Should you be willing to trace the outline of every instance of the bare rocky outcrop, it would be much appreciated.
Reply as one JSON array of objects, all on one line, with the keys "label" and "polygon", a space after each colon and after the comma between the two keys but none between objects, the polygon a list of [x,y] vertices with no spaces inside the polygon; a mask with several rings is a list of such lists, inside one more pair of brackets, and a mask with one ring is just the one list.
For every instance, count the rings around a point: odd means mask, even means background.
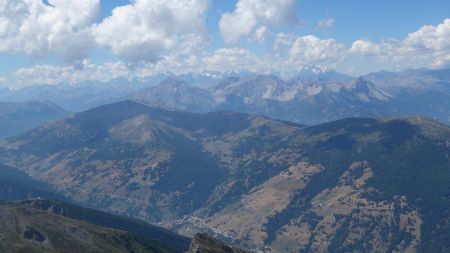
[{"label": "bare rocky outcrop", "polygon": [[221,241],[214,238],[204,233],[197,233],[193,238],[192,243],[187,253],[248,253],[250,252],[242,249],[232,247],[227,245]]}]

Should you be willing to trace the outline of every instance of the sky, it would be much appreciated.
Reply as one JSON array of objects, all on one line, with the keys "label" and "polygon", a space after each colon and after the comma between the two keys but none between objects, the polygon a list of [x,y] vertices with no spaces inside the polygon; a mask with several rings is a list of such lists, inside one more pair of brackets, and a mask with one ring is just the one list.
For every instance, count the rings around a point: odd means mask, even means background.
[{"label": "sky", "polygon": [[396,71],[412,68],[442,68],[450,66],[450,1],[446,0],[365,0],[296,0],[89,0],[0,0],[0,85],[14,88],[32,85],[75,83],[88,80],[106,82],[117,77],[140,78],[168,71],[176,73],[215,71],[249,71],[261,73],[292,73],[308,65],[316,65],[324,69],[331,69],[355,76],[383,70]]}]

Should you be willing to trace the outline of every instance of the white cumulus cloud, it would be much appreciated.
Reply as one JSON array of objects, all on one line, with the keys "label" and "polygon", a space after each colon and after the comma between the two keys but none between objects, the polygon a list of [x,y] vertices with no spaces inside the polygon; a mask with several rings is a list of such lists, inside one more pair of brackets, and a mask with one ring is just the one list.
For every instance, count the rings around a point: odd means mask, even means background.
[{"label": "white cumulus cloud", "polygon": [[254,33],[251,39],[251,41],[262,42],[266,40],[271,34],[268,27],[264,26],[260,26],[262,27],[258,27]]},{"label": "white cumulus cloud", "polygon": [[450,19],[445,19],[442,23],[436,26],[428,25],[421,27],[418,31],[408,34],[407,38],[401,43],[406,47],[411,49],[420,50],[422,49],[432,51],[450,50]]},{"label": "white cumulus cloud", "polygon": [[296,70],[305,65],[317,65],[324,68],[332,67],[345,58],[348,54],[349,48],[333,39],[322,39],[314,35],[298,36],[280,33],[276,35],[273,46],[271,60],[272,64],[271,68],[281,71],[289,71]]},{"label": "white cumulus cloud", "polygon": [[403,68],[410,67],[416,68],[421,67],[439,67],[444,66],[450,62],[450,19],[446,19],[440,24],[436,26],[428,25],[422,27],[416,31],[408,34],[404,39],[398,40],[384,40],[377,43],[365,39],[361,39],[353,42],[350,52],[355,55],[359,55],[375,57],[376,60],[381,62],[392,61]]},{"label": "white cumulus cloud", "polygon": [[317,27],[322,28],[326,28],[334,26],[336,21],[335,20],[334,18],[326,18],[319,20],[319,21],[317,25]]},{"label": "white cumulus cloud", "polygon": [[222,48],[215,51],[210,55],[206,56],[203,61],[205,68],[212,70],[223,71],[242,71],[242,70],[255,72],[263,70],[266,66],[261,58],[252,52],[245,49],[239,48]]},{"label": "white cumulus cloud", "polygon": [[176,47],[180,47],[186,40],[194,35],[200,36],[204,36],[205,31],[204,24],[205,14],[209,7],[209,0],[186,0],[182,1],[174,0],[135,0],[131,4],[114,8],[112,15],[93,28],[93,32],[96,41],[100,46],[108,48],[115,54],[126,58],[133,61],[157,61],[163,53]]},{"label": "white cumulus cloud", "polygon": [[313,35],[310,35],[297,38],[293,44],[289,52],[292,59],[296,61],[304,62],[309,64],[313,63],[330,62],[335,62],[340,60],[346,53],[346,47],[342,44],[333,39],[321,39]]},{"label": "white cumulus cloud", "polygon": [[219,24],[221,33],[225,41],[233,43],[238,42],[241,38],[252,34],[256,32],[260,34],[262,33],[261,27],[271,27],[291,24],[295,22],[296,18],[295,11],[296,0],[239,0],[236,5],[236,9],[230,13],[224,13],[221,18]]},{"label": "white cumulus cloud", "polygon": [[5,84],[8,80],[6,77],[0,76],[0,84]]},{"label": "white cumulus cloud", "polygon": [[352,43],[352,47],[350,48],[350,52],[354,54],[365,55],[382,55],[380,54],[387,52],[382,50],[385,49],[383,48],[388,47],[388,44],[384,43],[377,44],[365,39],[360,39],[358,40],[357,40]]},{"label": "white cumulus cloud", "polygon": [[89,28],[97,16],[99,5],[99,0],[79,0],[75,1],[57,0],[48,0],[48,5],[39,0],[0,0],[0,52],[23,53],[35,57],[42,56],[48,54],[55,54],[67,61],[71,61],[79,59],[86,56],[88,50],[91,45],[91,41]]}]

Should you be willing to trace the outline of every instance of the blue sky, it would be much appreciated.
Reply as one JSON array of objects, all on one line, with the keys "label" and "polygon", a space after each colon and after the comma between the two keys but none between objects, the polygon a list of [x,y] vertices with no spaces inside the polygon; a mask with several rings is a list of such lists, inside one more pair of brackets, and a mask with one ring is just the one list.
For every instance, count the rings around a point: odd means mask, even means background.
[{"label": "blue sky", "polygon": [[[309,64],[330,68],[353,75],[359,75],[378,70],[398,70],[417,67],[441,68],[448,66],[450,59],[450,22],[449,18],[450,1],[440,0],[423,1],[297,0],[241,0],[213,1],[203,0],[168,1],[156,0],[101,0],[59,1],[49,0],[44,3],[38,0],[5,0],[11,7],[0,9],[0,15],[3,19],[5,31],[0,30],[0,81],[9,86],[18,84],[46,82],[51,83],[76,82],[77,78],[68,78],[71,74],[79,76],[81,81],[87,79],[96,79],[100,71],[106,69],[112,73],[119,72],[128,77],[151,75],[160,71],[182,72],[208,70],[228,71],[232,70],[267,71],[293,71]],[[12,11],[22,1],[24,11]],[[121,6],[123,10],[113,13],[114,9]],[[58,81],[56,76],[67,76]],[[83,66],[84,73],[76,66]],[[33,21],[33,17],[42,17]]]}]

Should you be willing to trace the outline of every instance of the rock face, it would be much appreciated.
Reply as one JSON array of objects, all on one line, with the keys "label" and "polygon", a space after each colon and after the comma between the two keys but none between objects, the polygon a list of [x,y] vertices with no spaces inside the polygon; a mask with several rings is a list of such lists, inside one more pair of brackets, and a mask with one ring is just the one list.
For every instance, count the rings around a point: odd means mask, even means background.
[{"label": "rock face", "polygon": [[0,146],[0,162],[22,170],[37,180],[47,183],[65,196],[100,209],[140,218],[191,236],[198,232],[206,232],[225,242],[245,248],[273,252],[334,252],[358,251],[362,252],[421,251],[432,252],[445,251],[450,245],[446,237],[435,237],[436,234],[450,234],[448,224],[450,208],[449,195],[450,169],[450,127],[424,117],[390,118],[351,118],[309,127],[259,116],[228,112],[217,112],[201,114],[151,108],[135,102],[126,101],[93,109],[2,142]]},{"label": "rock face", "polygon": [[227,245],[221,241],[214,238],[204,233],[201,233],[197,234],[193,237],[191,245],[187,253],[247,253],[249,252],[238,248],[234,248]]},{"label": "rock face", "polygon": [[158,86],[151,87],[144,91],[141,91],[132,96],[132,99],[155,107],[159,106],[169,108],[176,108],[181,110],[197,112],[207,112],[212,106],[214,102],[212,96],[207,90],[190,85],[187,83],[174,78],[169,78],[157,85]]}]

